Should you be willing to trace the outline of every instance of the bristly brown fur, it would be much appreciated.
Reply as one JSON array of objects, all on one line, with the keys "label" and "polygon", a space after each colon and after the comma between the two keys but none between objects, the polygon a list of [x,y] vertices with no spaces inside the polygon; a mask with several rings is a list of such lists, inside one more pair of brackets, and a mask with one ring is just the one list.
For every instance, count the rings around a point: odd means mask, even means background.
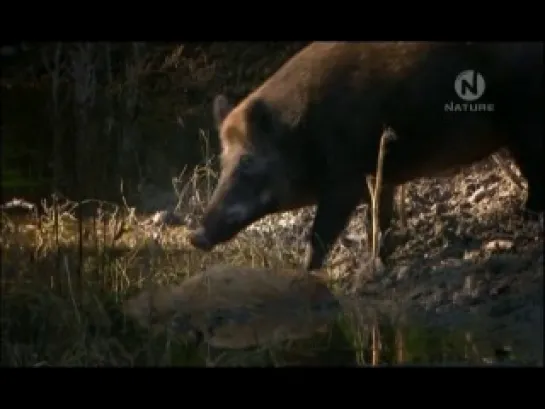
[{"label": "bristly brown fur", "polygon": [[249,140],[248,123],[244,117],[245,115],[244,105],[235,108],[225,120],[222,124],[219,133],[222,146],[223,149],[232,145],[237,145],[243,147],[248,146]]}]

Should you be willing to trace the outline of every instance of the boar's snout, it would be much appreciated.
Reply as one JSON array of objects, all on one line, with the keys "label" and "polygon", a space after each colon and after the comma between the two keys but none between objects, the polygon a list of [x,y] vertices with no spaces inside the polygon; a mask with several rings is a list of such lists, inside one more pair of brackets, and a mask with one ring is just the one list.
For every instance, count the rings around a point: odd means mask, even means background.
[{"label": "boar's snout", "polygon": [[194,247],[207,251],[219,244],[229,241],[245,228],[268,214],[274,213],[280,209],[285,190],[286,181],[281,170],[270,157],[270,153],[266,154],[247,153],[231,156],[228,161],[224,158],[220,180],[204,214],[200,227],[191,234],[190,241]]},{"label": "boar's snout", "polygon": [[194,231],[190,233],[189,238],[191,245],[200,250],[205,251],[210,251],[214,246],[206,236],[205,229],[201,227]]},{"label": "boar's snout", "polygon": [[263,206],[259,206],[259,203],[242,204],[237,202],[232,203],[224,198],[220,203],[213,200],[211,205],[205,214],[201,226],[190,233],[189,238],[191,245],[200,250],[209,251],[217,245],[225,242],[231,239],[242,230],[250,224],[262,216],[268,213],[268,208]]},{"label": "boar's snout", "polygon": [[248,226],[262,217],[275,211],[274,201],[272,199],[272,194],[262,195],[257,194],[257,199],[252,189],[246,192],[246,187],[234,184],[229,190],[225,191],[221,188],[217,191],[204,215],[201,225],[189,234],[189,242],[196,248],[205,251],[209,251],[218,244],[227,242]]}]

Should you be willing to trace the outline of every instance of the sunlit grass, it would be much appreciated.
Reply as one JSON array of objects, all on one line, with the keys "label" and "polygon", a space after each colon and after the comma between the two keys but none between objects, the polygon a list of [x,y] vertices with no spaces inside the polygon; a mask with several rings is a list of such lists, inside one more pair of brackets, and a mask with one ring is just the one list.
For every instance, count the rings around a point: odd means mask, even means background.
[{"label": "sunlit grass", "polygon": [[[80,226],[75,216],[78,204],[66,201],[55,205],[50,201],[41,204],[41,212],[32,211],[28,215],[15,217],[6,211],[2,215],[2,364],[12,366],[178,366],[328,365],[436,364],[461,363],[483,364],[488,359],[476,347],[469,332],[431,329],[420,323],[401,323],[377,313],[365,301],[342,293],[343,285],[334,281],[330,283],[332,289],[340,298],[345,307],[327,331],[304,340],[238,350],[223,350],[194,342],[170,331],[167,326],[158,331],[148,331],[124,315],[123,306],[126,300],[146,288],[183,283],[184,279],[218,263],[240,266],[278,268],[299,268],[302,257],[279,239],[242,234],[234,241],[210,253],[199,252],[188,246],[186,226],[164,227],[142,219],[128,206],[88,201],[97,205],[96,217],[84,220],[81,227],[84,236],[79,236]],[[181,196],[182,202],[191,196],[202,199],[193,202],[191,211],[199,214],[210,192],[195,196],[195,189],[203,183],[195,178],[211,178],[205,169],[199,169]]]}]

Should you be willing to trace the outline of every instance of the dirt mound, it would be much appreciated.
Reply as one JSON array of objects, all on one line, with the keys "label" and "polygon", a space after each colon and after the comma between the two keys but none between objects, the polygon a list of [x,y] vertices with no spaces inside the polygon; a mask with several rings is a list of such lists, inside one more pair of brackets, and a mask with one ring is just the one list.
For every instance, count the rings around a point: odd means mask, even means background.
[{"label": "dirt mound", "polygon": [[[384,268],[371,272],[368,252],[370,224],[367,214],[367,205],[360,205],[332,252],[327,271],[343,290],[349,289],[347,306],[359,316],[358,321],[367,322],[379,315],[417,325],[467,331],[486,340],[491,350],[506,344],[518,347],[530,362],[542,361],[543,285],[543,216],[530,221],[522,219],[519,210],[526,196],[525,185],[523,190],[503,175],[501,170],[491,159],[482,161],[452,177],[416,180],[407,186],[406,201],[408,229],[395,237],[396,247],[391,259]],[[232,242],[218,247],[217,253],[235,255],[246,245],[265,250],[263,257],[278,255],[281,265],[292,263],[302,265],[308,233],[315,210],[311,208],[267,217],[249,227]],[[515,174],[516,166],[509,162]]]},{"label": "dirt mound", "polygon": [[288,340],[307,338],[318,332],[323,332],[334,319],[336,310],[339,305],[337,300],[320,277],[313,275],[309,276],[303,271],[244,268],[224,265],[219,265],[188,278],[179,286],[150,291],[145,291],[127,302],[125,310],[128,315],[136,319],[143,325],[151,325],[160,328],[165,326],[177,333],[195,337],[219,348],[242,348],[275,344]]}]

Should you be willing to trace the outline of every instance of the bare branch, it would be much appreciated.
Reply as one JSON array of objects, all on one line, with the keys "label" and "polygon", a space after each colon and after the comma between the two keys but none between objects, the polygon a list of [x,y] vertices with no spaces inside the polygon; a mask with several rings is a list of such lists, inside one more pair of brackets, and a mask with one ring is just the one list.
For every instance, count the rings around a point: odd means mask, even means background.
[{"label": "bare branch", "polygon": [[[386,150],[386,146],[388,142],[395,140],[396,136],[391,128],[386,128],[381,136],[378,155],[377,168],[376,176],[373,184],[368,177],[368,185],[371,192],[372,212],[372,255],[374,260],[379,258],[380,242],[380,234],[381,236],[379,221],[380,197],[382,189],[382,181],[383,163]],[[370,188],[374,185],[374,189]]]}]

